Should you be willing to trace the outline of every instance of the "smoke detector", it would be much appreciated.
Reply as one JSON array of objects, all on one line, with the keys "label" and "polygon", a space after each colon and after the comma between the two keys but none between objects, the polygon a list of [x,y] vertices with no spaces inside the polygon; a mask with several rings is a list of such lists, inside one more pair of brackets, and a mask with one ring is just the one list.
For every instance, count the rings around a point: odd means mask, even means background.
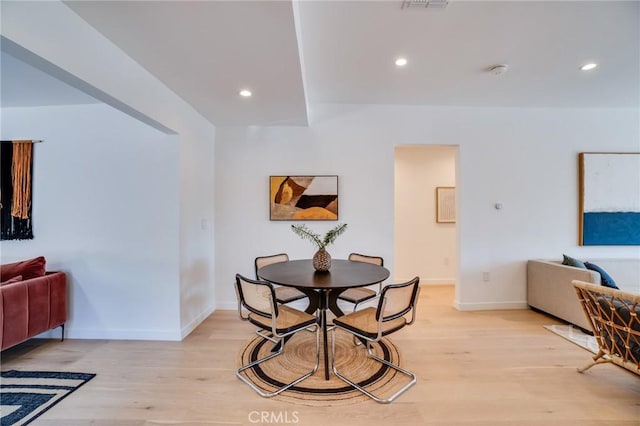
[{"label": "smoke detector", "polygon": [[501,75],[506,73],[508,69],[508,65],[504,64],[500,64],[496,65],[493,65],[486,70],[494,75]]},{"label": "smoke detector", "polygon": [[402,9],[414,7],[431,8],[437,8],[442,9],[446,8],[448,4],[448,0],[403,0],[402,5]]}]

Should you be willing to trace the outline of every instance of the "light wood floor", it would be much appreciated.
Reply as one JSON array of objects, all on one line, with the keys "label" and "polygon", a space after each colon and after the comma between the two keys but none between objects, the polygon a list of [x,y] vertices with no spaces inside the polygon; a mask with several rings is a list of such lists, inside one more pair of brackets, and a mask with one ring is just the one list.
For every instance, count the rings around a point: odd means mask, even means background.
[{"label": "light wood floor", "polygon": [[427,286],[422,289],[417,323],[395,334],[392,339],[401,351],[404,365],[418,375],[418,384],[388,406],[371,401],[339,407],[310,407],[261,398],[234,376],[237,351],[253,336],[253,328],[238,320],[236,311],[217,311],[182,342],[109,341],[69,340],[65,341],[33,340],[2,353],[2,370],[12,369],[93,372],[98,376],[42,416],[34,425],[244,425],[261,424],[257,412],[266,412],[281,424],[319,425],[518,425],[582,425],[640,425],[640,377],[612,365],[599,365],[582,375],[574,370],[589,361],[590,353],[544,329],[542,325],[560,323],[544,315],[526,310],[479,312],[460,312],[452,308],[453,286]]}]

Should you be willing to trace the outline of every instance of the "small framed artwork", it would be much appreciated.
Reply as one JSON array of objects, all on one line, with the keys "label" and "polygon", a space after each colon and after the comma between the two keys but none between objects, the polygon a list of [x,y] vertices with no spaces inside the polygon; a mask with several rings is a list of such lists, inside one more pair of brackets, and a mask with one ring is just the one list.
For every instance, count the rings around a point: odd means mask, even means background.
[{"label": "small framed artwork", "polygon": [[455,187],[436,187],[436,223],[456,223],[456,206]]},{"label": "small framed artwork", "polygon": [[307,221],[318,220],[338,220],[338,175],[308,175],[306,176],[270,176],[270,221],[292,221],[303,220]]}]

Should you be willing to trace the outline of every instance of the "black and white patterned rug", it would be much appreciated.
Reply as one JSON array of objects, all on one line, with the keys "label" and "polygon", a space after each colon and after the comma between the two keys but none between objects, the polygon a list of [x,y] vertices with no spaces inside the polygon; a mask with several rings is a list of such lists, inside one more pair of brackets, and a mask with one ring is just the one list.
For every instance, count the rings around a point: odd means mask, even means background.
[{"label": "black and white patterned rug", "polygon": [[23,371],[12,370],[0,372],[0,426],[19,425],[25,425],[30,423],[56,404],[93,378],[96,374],[65,372]]}]

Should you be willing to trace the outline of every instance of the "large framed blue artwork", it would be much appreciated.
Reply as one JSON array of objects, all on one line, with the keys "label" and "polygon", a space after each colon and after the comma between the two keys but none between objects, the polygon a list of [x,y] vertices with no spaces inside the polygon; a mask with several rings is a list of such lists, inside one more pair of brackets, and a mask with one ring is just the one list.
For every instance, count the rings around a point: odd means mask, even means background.
[{"label": "large framed blue artwork", "polygon": [[579,245],[640,245],[640,153],[607,153],[585,152],[579,154]]}]

